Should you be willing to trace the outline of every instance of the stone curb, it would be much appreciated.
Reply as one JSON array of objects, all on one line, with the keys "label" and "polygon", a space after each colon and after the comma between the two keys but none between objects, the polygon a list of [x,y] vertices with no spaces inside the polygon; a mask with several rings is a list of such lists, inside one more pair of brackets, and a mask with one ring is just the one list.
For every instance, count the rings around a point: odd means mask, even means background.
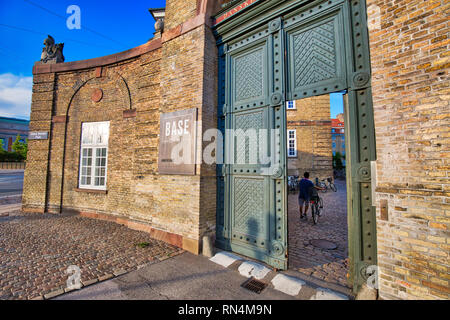
[{"label": "stone curb", "polygon": [[103,282],[111,279],[115,276],[112,274],[108,274],[103,276],[102,276],[98,278],[98,281],[101,282]]},{"label": "stone curb", "polygon": [[128,272],[124,270],[121,270],[113,272],[114,276],[117,277],[121,276],[128,273]]},{"label": "stone curb", "polygon": [[131,272],[136,270],[125,271],[123,270],[119,271],[113,273],[115,274],[109,274],[93,279],[81,282],[82,285],[80,289],[69,289],[67,288],[63,289],[59,289],[35,298],[29,299],[30,300],[48,300],[67,294],[87,287],[116,278],[120,276]]},{"label": "stone curb", "polygon": [[[302,279],[271,270],[270,272],[264,272],[264,278],[265,280],[269,279],[271,281],[267,281],[273,289],[283,293],[297,298],[302,293],[309,291],[314,292],[309,299],[318,299],[322,298],[326,300],[350,300],[349,297],[341,293],[336,292],[330,289],[326,289],[318,287],[315,287],[307,283]],[[240,272],[241,276],[260,278],[259,273],[263,270],[269,269],[265,265],[252,261],[248,261],[238,256],[228,252],[219,252],[209,260],[223,267],[235,269],[238,268],[239,272],[245,269],[245,272]],[[227,263],[223,263],[224,257],[228,259]],[[248,266],[254,266],[254,269],[250,270]]]},{"label": "stone curb", "polygon": [[44,298],[47,300],[54,298],[61,295],[65,293],[65,290],[61,289],[59,289],[57,290],[44,295]]},{"label": "stone curb", "polygon": [[[129,273],[143,268],[149,265],[169,259],[180,254],[184,252],[183,250],[177,254],[173,254],[169,257],[162,259],[158,257],[152,262],[147,263],[131,269],[127,271],[128,270],[119,270],[115,271],[111,274],[104,275],[97,278],[81,282],[82,286],[80,289],[85,288],[103,282],[120,277],[121,276]],[[67,288],[63,289],[59,289],[35,298],[28,300],[48,300],[79,290],[79,289],[70,289]]]},{"label": "stone curb", "polygon": [[98,282],[98,278],[89,280],[85,281],[82,281],[82,283],[83,287],[87,287],[97,283]]}]

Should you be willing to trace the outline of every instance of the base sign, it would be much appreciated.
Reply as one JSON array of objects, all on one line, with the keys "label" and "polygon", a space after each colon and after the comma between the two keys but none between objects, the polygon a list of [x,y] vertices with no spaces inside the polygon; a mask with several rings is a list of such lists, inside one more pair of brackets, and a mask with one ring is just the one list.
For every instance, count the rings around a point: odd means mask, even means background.
[{"label": "base sign", "polygon": [[165,113],[160,115],[160,140],[159,149],[158,170],[159,174],[180,175],[196,175],[196,144],[197,134],[196,129],[197,113],[197,109],[190,109],[171,113]]}]

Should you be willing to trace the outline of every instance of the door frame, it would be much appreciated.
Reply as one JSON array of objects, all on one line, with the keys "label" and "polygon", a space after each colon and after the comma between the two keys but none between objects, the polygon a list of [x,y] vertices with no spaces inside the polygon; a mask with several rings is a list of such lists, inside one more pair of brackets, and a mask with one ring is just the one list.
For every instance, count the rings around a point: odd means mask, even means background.
[{"label": "door frame", "polygon": [[[304,12],[305,19],[312,19],[333,7],[340,7],[343,12],[343,25],[345,36],[345,43],[340,46],[346,62],[345,74],[346,88],[333,88],[318,87],[308,89],[297,99],[327,94],[337,91],[347,90],[346,108],[345,112],[347,124],[346,131],[347,163],[349,244],[350,271],[349,283],[356,293],[372,274],[369,267],[377,263],[376,209],[373,205],[371,162],[376,160],[375,132],[371,85],[371,69],[366,0],[333,0],[325,1],[265,0],[246,8],[237,14],[213,27],[219,51],[219,94],[218,129],[224,130],[223,108],[225,95],[229,85],[226,80],[225,69],[228,43],[261,26],[273,22],[281,17],[285,19]],[[228,203],[228,196],[224,181],[226,167],[218,164],[217,213],[217,232],[220,233]],[[287,206],[285,206],[285,217],[287,220]],[[216,15],[223,15],[224,9]]]}]

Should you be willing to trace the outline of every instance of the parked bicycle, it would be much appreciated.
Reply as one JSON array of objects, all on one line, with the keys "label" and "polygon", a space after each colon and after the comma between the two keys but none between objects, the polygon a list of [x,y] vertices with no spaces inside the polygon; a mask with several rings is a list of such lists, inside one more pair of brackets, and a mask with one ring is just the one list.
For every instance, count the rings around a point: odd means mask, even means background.
[{"label": "parked bicycle", "polygon": [[346,178],[346,171],[345,169],[342,169],[338,170],[334,170],[334,180],[344,180],[345,182]]},{"label": "parked bicycle", "polygon": [[296,193],[299,189],[299,177],[297,176],[289,176],[288,179],[288,188],[289,192],[291,192]]},{"label": "parked bicycle", "polygon": [[317,185],[322,188],[323,188],[322,192],[325,193],[329,190],[331,190],[335,192],[337,192],[337,188],[335,184],[333,182],[332,178],[327,178],[329,179],[324,179],[320,181]]}]

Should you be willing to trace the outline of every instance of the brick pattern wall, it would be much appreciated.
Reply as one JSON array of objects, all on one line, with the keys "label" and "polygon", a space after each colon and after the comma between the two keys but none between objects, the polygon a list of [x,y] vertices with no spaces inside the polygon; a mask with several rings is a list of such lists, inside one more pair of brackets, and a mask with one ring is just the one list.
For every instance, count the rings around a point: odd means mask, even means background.
[{"label": "brick pattern wall", "polygon": [[309,98],[296,101],[296,110],[287,110],[287,128],[292,130],[296,130],[297,136],[297,158],[288,158],[288,167],[289,175],[295,175],[302,176],[307,171],[311,173],[311,179],[317,178],[324,179],[333,176],[332,155],[331,126],[330,95]]},{"label": "brick pattern wall", "polygon": [[[170,112],[187,109],[198,108],[198,117],[199,125],[197,129],[199,133],[197,141],[197,159],[201,159],[202,133],[202,127],[200,123],[202,121],[203,85],[203,65],[204,47],[205,27],[202,26],[186,34],[180,36],[168,42],[163,45],[163,58],[161,66],[161,112]],[[176,187],[182,194],[189,193],[194,194],[188,197],[192,203],[193,207],[189,209],[189,214],[184,213],[186,210],[184,197],[179,197],[180,201],[171,204],[183,215],[187,225],[196,226],[191,235],[196,240],[200,239],[199,227],[200,221],[200,188],[201,180],[199,174],[201,171],[201,165],[197,163],[197,176],[190,177],[182,176],[175,176],[171,177]]]},{"label": "brick pattern wall", "polygon": [[[215,39],[211,30],[207,26],[204,29],[205,44],[204,48],[203,79],[202,131],[204,133],[210,129],[217,129],[217,125],[218,121],[217,117],[218,87],[218,53]],[[200,231],[200,239],[206,235],[211,235],[215,240],[216,214],[216,195],[217,189],[216,164],[209,165],[202,161],[200,187]],[[210,145],[212,141],[202,141],[202,150],[206,150],[206,147]]]},{"label": "brick pattern wall", "polygon": [[[49,140],[30,140],[27,158],[27,168],[25,172],[24,181],[23,202],[25,210],[30,210],[44,212],[46,204],[46,186],[48,171],[49,147]],[[53,103],[55,91],[55,74],[44,74],[35,76],[33,80],[32,111],[30,117],[30,131],[42,131],[51,132],[52,118]]]},{"label": "brick pattern wall", "polygon": [[[96,68],[87,70],[35,76],[34,92],[42,87],[49,86],[47,81],[54,78],[58,88],[44,95],[35,93],[33,97],[31,125],[32,130],[52,131],[49,141],[30,141],[30,166],[27,166],[23,206],[25,210],[44,212],[45,207],[49,212],[59,213],[60,209],[114,215],[147,223],[155,229],[182,236],[184,248],[198,253],[199,225],[198,221],[200,177],[158,176],[159,112],[169,112],[177,109],[169,107],[170,96],[162,94],[162,88],[171,87],[161,82],[162,56],[163,49],[159,49],[137,58],[111,65],[102,69],[102,78],[96,78]],[[77,189],[79,169],[81,123],[96,121],[110,121],[110,137],[109,144],[107,193],[81,192]],[[183,105],[179,105],[179,96],[174,94],[172,105],[180,109],[196,107],[190,99]],[[91,98],[92,92],[99,88],[103,90],[103,99],[96,104]],[[66,144],[64,153],[65,121],[51,121],[52,116],[64,119],[68,116],[68,120]],[[131,108],[136,109],[136,117],[125,118],[123,112]],[[45,110],[41,112],[41,102],[45,101]],[[162,97],[166,97],[166,104],[161,103]],[[47,162],[49,168],[47,185]]]},{"label": "brick pattern wall", "polygon": [[[23,206],[24,210],[59,213],[61,209],[82,212],[89,216],[109,218],[104,214],[115,216],[131,225],[133,221],[147,223],[153,233],[166,232],[170,238],[176,238],[186,250],[197,253],[201,250],[201,236],[215,232],[216,177],[215,166],[201,165],[202,148],[206,143],[202,141],[202,133],[206,130],[217,127],[217,51],[211,30],[206,26],[202,25],[192,30],[164,42],[161,48],[120,62],[112,63],[105,67],[36,75],[33,96],[31,130],[50,131],[49,141],[31,141],[30,146],[30,163],[26,173]],[[160,114],[197,107],[199,116],[197,150],[197,176],[158,175],[158,157]],[[86,192],[78,189],[81,126],[83,122],[110,121],[110,133],[107,182],[107,192]],[[166,31],[195,16],[197,1],[174,1],[167,2]],[[103,99],[99,102],[92,102],[92,92],[97,89],[103,89]],[[203,109],[206,115],[203,119]]]},{"label": "brick pattern wall", "polygon": [[[216,221],[216,165],[207,165],[202,161],[204,148],[212,142],[203,141],[203,135],[208,129],[217,128],[217,50],[214,37],[209,27],[203,25],[186,34],[173,39],[163,45],[163,58],[161,70],[161,112],[169,112],[193,108],[198,108],[197,167],[197,176],[191,178],[183,176],[174,177],[182,190],[188,189],[196,193],[195,199],[197,207],[190,212],[188,223],[196,226],[196,233],[194,239],[201,240],[204,235],[214,234]],[[181,202],[179,211],[185,210]]]},{"label": "brick pattern wall", "polygon": [[[373,91],[378,158],[377,165],[377,201],[387,201],[388,212],[381,215],[380,204],[377,212],[378,244],[378,258],[380,269],[380,296],[386,299],[450,299],[450,293],[450,255],[450,205],[449,146],[450,108],[449,71],[450,55],[448,34],[450,30],[448,17],[450,6],[449,1],[387,0],[368,0],[369,21],[374,21],[370,29],[370,41],[373,75]],[[380,29],[376,24],[380,12]]]}]

